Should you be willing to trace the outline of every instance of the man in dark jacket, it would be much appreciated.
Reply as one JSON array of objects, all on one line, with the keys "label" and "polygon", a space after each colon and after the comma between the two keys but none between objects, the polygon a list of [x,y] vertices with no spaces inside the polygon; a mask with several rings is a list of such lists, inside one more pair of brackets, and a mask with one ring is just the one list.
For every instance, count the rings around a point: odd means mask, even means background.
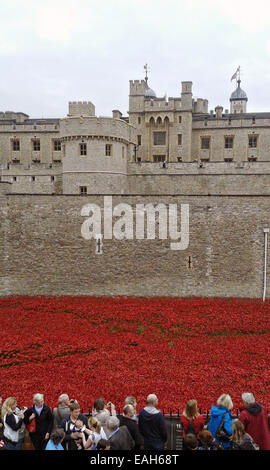
[{"label": "man in dark jacket", "polygon": [[255,403],[255,399],[252,393],[242,393],[242,400],[245,408],[241,412],[239,416],[239,420],[243,423],[246,433],[250,434],[250,435],[256,443],[259,446],[260,450],[270,450],[270,434],[268,426],[268,417],[267,413],[265,409],[261,404]]},{"label": "man in dark jacket", "polygon": [[167,441],[167,431],[164,419],[160,411],[156,407],[158,404],[158,400],[156,394],[149,394],[146,401],[147,406],[140,410],[138,423],[140,432],[144,438],[144,448],[150,450],[163,450],[164,446]]},{"label": "man in dark jacket", "polygon": [[131,435],[135,442],[134,450],[139,450],[143,448],[144,441],[142,436],[139,431],[138,422],[134,421],[133,417],[135,413],[135,409],[132,405],[128,404],[123,409],[123,416],[119,416],[120,426],[126,425]]},{"label": "man in dark jacket", "polygon": [[119,427],[120,422],[116,416],[111,416],[107,421],[106,425],[110,433],[108,437],[108,440],[110,444],[110,450],[133,450],[135,443],[126,425]]}]

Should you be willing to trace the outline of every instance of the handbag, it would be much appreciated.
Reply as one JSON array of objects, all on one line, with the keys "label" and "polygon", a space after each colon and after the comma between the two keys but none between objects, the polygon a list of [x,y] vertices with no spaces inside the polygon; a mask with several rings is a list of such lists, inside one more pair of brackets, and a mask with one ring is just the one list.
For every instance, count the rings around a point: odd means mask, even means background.
[{"label": "handbag", "polygon": [[26,425],[26,429],[27,429],[29,433],[34,433],[36,429],[36,425],[35,418],[34,418],[28,423],[30,424]]},{"label": "handbag", "polygon": [[216,431],[216,438],[220,441],[230,442],[230,437],[224,429],[223,422],[224,424],[224,419],[226,412],[225,412],[222,417],[219,425]]}]

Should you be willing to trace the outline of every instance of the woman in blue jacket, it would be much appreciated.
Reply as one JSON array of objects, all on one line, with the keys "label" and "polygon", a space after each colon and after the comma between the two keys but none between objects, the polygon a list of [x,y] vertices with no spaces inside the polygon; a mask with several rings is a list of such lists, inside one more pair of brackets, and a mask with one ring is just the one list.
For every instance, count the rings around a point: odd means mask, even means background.
[{"label": "woman in blue jacket", "polygon": [[210,412],[210,420],[208,425],[208,429],[216,440],[221,443],[224,449],[230,449],[230,442],[224,441],[219,441],[216,437],[216,432],[221,421],[223,414],[224,416],[223,428],[228,435],[228,437],[232,436],[232,418],[230,412],[233,408],[233,404],[230,395],[226,394],[222,394],[217,401],[217,406],[212,406]]}]

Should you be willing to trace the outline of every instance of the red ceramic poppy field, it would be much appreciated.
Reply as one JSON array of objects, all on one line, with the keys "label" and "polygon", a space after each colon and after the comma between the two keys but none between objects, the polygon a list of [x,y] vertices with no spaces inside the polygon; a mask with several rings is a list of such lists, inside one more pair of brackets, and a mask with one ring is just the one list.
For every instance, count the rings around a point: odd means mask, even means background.
[{"label": "red ceramic poppy field", "polygon": [[191,398],[196,398],[202,411],[209,409],[221,393],[230,393],[236,410],[241,404],[241,392],[252,391],[256,399],[270,410],[270,302],[250,299],[189,298],[97,298],[84,296],[68,297],[16,297],[1,298],[0,304],[1,339],[0,356],[0,394],[4,397],[15,396],[19,404],[29,406],[32,402],[33,393],[44,393],[46,404],[55,406],[58,396],[65,391],[72,398],[76,398],[83,409],[88,410],[96,398],[103,397],[122,409],[124,398],[129,395],[136,396],[139,407],[144,406],[146,394],[156,393],[159,399],[159,407],[166,412],[182,410],[186,401]]}]

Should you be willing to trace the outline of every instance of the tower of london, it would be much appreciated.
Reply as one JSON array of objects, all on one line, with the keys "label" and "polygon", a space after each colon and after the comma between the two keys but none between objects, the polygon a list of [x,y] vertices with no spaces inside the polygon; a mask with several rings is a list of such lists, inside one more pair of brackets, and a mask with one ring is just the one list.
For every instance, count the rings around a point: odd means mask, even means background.
[{"label": "tower of london", "polygon": [[[129,84],[129,109],[126,117],[118,110],[113,110],[110,117],[96,116],[94,104],[89,101],[68,103],[67,115],[58,119],[31,119],[26,113],[5,111],[0,113],[0,157],[1,181],[10,183],[8,191],[14,193],[45,194],[179,194],[220,192],[225,194],[234,191],[245,193],[261,191],[265,181],[261,179],[258,187],[258,178],[267,172],[270,159],[270,113],[252,113],[247,110],[248,96],[242,89],[240,77],[226,107],[219,105],[209,111],[207,98],[193,98],[192,81],[183,81],[177,97],[158,97],[150,87],[147,75],[144,80],[131,80]],[[250,175],[250,178],[241,178],[240,175]]]},{"label": "tower of london", "polygon": [[[182,81],[177,97],[158,97],[146,74],[143,80],[131,80],[129,84],[129,108],[126,116],[115,108],[110,116],[97,116],[92,101],[69,102],[66,116],[55,119],[34,119],[22,112],[4,111],[0,113],[0,240],[0,255],[2,262],[0,269],[0,295],[25,294],[64,294],[152,296],[219,296],[251,297],[270,296],[270,291],[265,278],[270,265],[266,252],[269,227],[270,167],[270,112],[253,112],[248,110],[248,96],[238,76],[226,106],[218,105],[209,110],[208,98],[194,98],[192,81]],[[160,206],[170,215],[170,207],[177,207],[179,240],[183,238],[181,207],[188,207],[188,237],[177,251],[171,249],[171,239],[146,235],[146,230],[130,239],[125,236],[95,240],[82,236],[82,226],[86,226],[90,208],[100,208],[100,219],[105,222],[107,214],[104,203],[108,198],[117,209],[121,224],[121,208],[129,207],[131,225],[135,207],[152,205],[156,216]],[[99,234],[106,233],[101,223]],[[116,219],[110,208],[110,219]]]}]

